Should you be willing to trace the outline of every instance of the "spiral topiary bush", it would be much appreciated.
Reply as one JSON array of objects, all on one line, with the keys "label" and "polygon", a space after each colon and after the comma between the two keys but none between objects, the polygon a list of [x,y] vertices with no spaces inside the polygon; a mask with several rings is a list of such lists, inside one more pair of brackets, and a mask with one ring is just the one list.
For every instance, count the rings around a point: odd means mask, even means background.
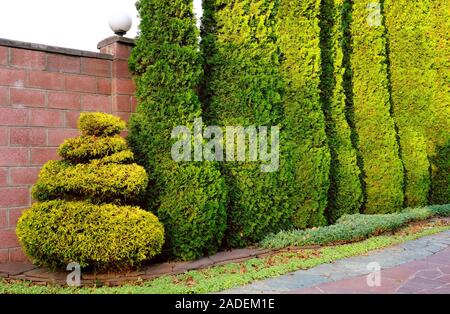
[{"label": "spiral topiary bush", "polygon": [[78,262],[80,266],[98,269],[123,269],[138,265],[160,253],[164,240],[164,229],[156,216],[133,205],[137,204],[144,192],[149,180],[144,169],[133,162],[133,154],[127,147],[127,143],[117,134],[125,128],[125,122],[114,116],[101,113],[82,113],[79,120],[79,125],[82,135],[76,138],[66,140],[60,147],[58,153],[64,160],[47,162],[40,172],[38,181],[32,191],[32,195],[38,202],[25,212],[18,222],[16,233],[25,252],[36,264],[48,266],[53,268],[64,267],[71,262]]}]

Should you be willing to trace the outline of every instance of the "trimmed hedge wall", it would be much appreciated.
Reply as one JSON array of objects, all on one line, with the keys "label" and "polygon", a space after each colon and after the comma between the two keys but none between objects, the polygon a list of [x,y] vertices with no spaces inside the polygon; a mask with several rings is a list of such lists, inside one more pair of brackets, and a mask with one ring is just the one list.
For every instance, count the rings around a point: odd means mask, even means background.
[{"label": "trimmed hedge wall", "polygon": [[327,203],[327,195],[329,187],[330,154],[325,129],[325,120],[321,105],[320,94],[321,60],[319,19],[321,0],[295,1],[281,0],[277,14],[275,35],[281,56],[280,70],[285,86],[282,100],[284,112],[283,125],[285,129],[283,145],[287,156],[287,169],[292,175],[285,188],[289,191],[290,205],[294,213],[293,219],[295,227],[302,228],[327,224],[324,214]]},{"label": "trimmed hedge wall", "polygon": [[129,61],[130,67],[135,76],[139,104],[136,112],[131,116],[128,139],[136,154],[138,162],[145,167],[149,175],[149,181],[147,200],[149,209],[155,212],[166,228],[166,247],[169,254],[176,258],[187,260],[216,252],[221,243],[226,225],[226,187],[219,170],[212,162],[175,162],[171,157],[171,131],[176,126],[192,126],[194,119],[201,116],[201,109],[196,89],[202,75],[202,62],[198,45],[198,32],[193,14],[193,0],[141,0],[136,3],[141,17],[140,33]]},{"label": "trimmed hedge wall", "polygon": [[432,204],[443,204],[450,203],[450,115],[450,45],[449,33],[450,25],[450,2],[445,0],[432,0],[431,3],[431,10],[430,14],[431,26],[428,35],[428,39],[432,41],[434,50],[434,67],[436,71],[436,79],[435,77],[436,90],[432,104],[431,109],[434,119],[429,120],[427,131],[431,143],[429,156],[431,165],[431,195],[430,200]]},{"label": "trimmed hedge wall", "polygon": [[[226,126],[269,126],[278,125],[282,118],[281,95],[283,86],[279,70],[278,52],[274,35],[274,19],[278,1],[250,0],[223,1],[222,0],[204,2],[202,50],[206,60],[206,71],[204,93],[204,111],[208,124]],[[278,230],[289,225],[292,211],[288,203],[287,193],[282,184],[285,175],[282,164],[278,172],[262,173],[259,162],[227,162],[222,163],[222,172],[229,187],[227,245],[233,247],[244,246],[259,240],[272,230]],[[281,164],[285,159],[281,156]]]},{"label": "trimmed hedge wall", "polygon": [[358,152],[362,162],[365,198],[364,207],[364,212],[368,214],[392,212],[400,210],[403,206],[403,175],[403,166],[400,158],[394,122],[390,113],[391,107],[387,69],[385,29],[384,25],[372,26],[368,22],[369,11],[366,7],[375,1],[371,0],[350,1],[352,7],[351,22],[351,58],[350,62],[352,71],[352,98],[353,110],[351,119],[356,131]]},{"label": "trimmed hedge wall", "polygon": [[430,31],[430,1],[386,0],[384,6],[388,38],[390,67],[392,90],[391,95],[394,118],[398,129],[402,159],[405,169],[405,206],[422,206],[428,204],[428,197],[430,186],[429,164],[427,150],[427,138],[425,131],[433,117],[430,108],[435,90],[435,74],[433,68],[433,45],[429,40],[427,35]]},{"label": "trimmed hedge wall", "polygon": [[329,203],[326,213],[329,221],[334,222],[344,214],[358,213],[363,200],[362,188],[360,178],[361,172],[357,163],[357,153],[353,145],[351,137],[351,130],[347,120],[346,110],[347,100],[344,81],[347,64],[344,64],[344,54],[347,54],[348,39],[346,35],[346,13],[347,8],[344,0],[322,0],[320,27],[321,25],[321,32],[322,69],[321,86],[321,93],[326,122],[326,126],[331,156],[330,179],[330,187],[328,195]]}]

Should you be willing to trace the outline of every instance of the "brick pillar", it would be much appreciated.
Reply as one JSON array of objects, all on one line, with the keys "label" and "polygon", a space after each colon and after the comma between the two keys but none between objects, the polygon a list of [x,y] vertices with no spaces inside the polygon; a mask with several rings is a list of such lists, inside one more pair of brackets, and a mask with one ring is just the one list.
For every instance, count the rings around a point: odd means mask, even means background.
[{"label": "brick pillar", "polygon": [[118,36],[112,36],[100,42],[97,46],[101,53],[109,54],[113,56],[111,81],[112,113],[126,120],[135,109],[136,105],[136,100],[134,96],[135,87],[128,69],[128,59],[134,46],[134,40],[129,38]]}]

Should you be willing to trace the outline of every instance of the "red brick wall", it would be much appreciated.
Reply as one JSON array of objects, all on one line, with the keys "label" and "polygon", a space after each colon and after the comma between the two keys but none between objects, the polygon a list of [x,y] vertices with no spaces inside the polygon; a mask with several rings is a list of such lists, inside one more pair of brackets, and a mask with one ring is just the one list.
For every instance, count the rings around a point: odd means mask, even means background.
[{"label": "red brick wall", "polygon": [[67,49],[0,40],[0,263],[11,261],[22,261],[26,259],[18,243],[15,233],[15,226],[23,210],[29,207],[31,202],[30,189],[36,180],[40,168],[46,161],[57,158],[55,149],[68,137],[78,136],[76,125],[79,114],[84,111],[99,111],[116,114],[127,120],[136,103],[133,96],[134,86],[127,69],[127,59],[131,51],[132,45],[130,40],[122,42],[120,38],[114,37],[103,43],[99,54]]}]

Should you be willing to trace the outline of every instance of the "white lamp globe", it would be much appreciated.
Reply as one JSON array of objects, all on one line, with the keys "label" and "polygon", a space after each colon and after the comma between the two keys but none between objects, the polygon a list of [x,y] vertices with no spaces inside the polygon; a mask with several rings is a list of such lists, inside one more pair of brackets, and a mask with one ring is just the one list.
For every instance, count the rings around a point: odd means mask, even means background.
[{"label": "white lamp globe", "polygon": [[132,19],[126,12],[120,11],[115,11],[111,16],[109,21],[109,25],[110,27],[116,35],[122,36],[126,34],[131,28],[132,24]]}]

